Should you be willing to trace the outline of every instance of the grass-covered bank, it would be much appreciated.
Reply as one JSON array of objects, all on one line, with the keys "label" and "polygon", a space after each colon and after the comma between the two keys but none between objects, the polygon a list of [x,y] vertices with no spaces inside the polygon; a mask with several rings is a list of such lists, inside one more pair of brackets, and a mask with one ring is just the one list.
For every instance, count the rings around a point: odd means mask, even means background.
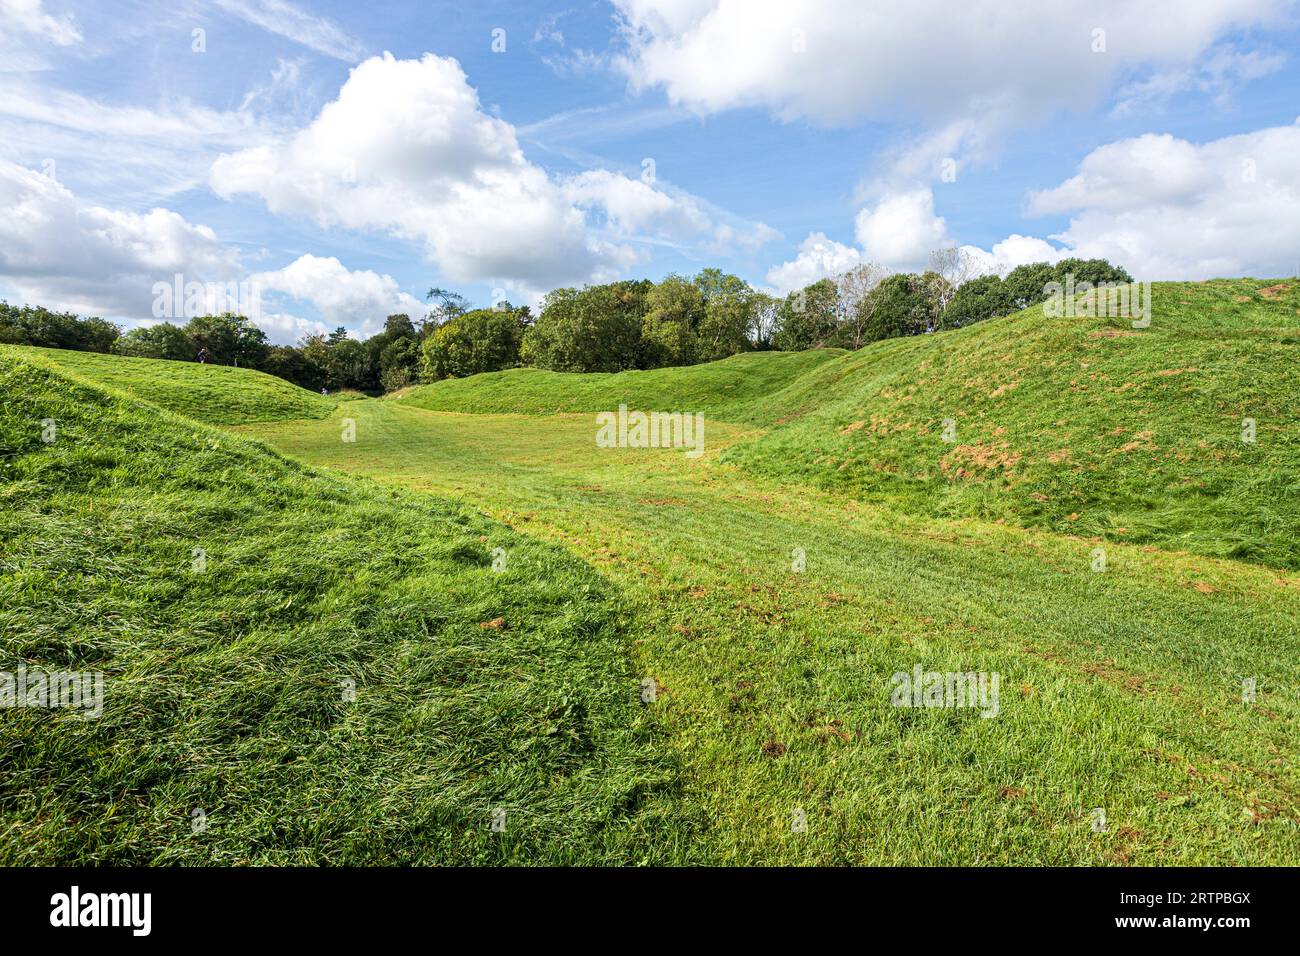
[{"label": "grass-covered bank", "polygon": [[[0,709],[0,861],[7,863],[632,863],[681,857],[691,814],[666,814],[674,790],[671,768],[654,750],[611,589],[601,576],[560,550],[464,512],[445,501],[316,473],[248,441],[74,381],[2,351],[0,360],[0,670],[103,671],[104,714],[88,721],[70,712],[29,708]],[[492,832],[491,813],[505,810],[505,832]],[[46,418],[56,421],[53,443],[41,441]],[[206,830],[194,832],[195,810],[206,814]],[[493,571],[495,548],[503,548],[504,571]]]},{"label": "grass-covered bank", "polygon": [[[685,769],[686,799],[707,824],[703,858],[726,863],[1017,864],[1279,864],[1300,861],[1300,785],[1293,744],[1300,732],[1300,581],[1287,572],[1122,544],[1109,547],[1106,573],[1092,571],[1093,541],[979,521],[921,519],[835,495],[747,474],[717,461],[717,453],[753,433],[710,421],[709,454],[693,462],[678,451],[597,449],[593,416],[465,415],[370,401],[350,406],[358,441],[337,442],[337,420],[248,426],[295,458],[462,500],[533,536],[561,543],[619,584],[632,610],[633,653],[640,675],[660,688],[653,710],[667,733],[660,743]],[[1001,710],[994,720],[968,710],[895,708],[890,703],[890,675],[919,665],[928,670],[997,672],[1001,680]],[[1242,703],[1242,679],[1256,679],[1257,704]],[[1092,831],[1092,810],[1101,807],[1108,818],[1105,832]],[[795,810],[806,813],[806,833],[791,829]],[[803,572],[793,570],[795,547],[807,557]]]}]

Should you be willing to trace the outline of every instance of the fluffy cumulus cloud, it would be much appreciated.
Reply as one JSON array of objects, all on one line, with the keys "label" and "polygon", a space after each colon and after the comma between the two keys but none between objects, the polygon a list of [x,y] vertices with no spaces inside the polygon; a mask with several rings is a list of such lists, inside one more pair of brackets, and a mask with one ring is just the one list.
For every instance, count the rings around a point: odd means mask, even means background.
[{"label": "fluffy cumulus cloud", "polygon": [[1300,242],[1300,119],[1296,124],[1227,137],[1199,145],[1168,135],[1150,134],[1102,146],[1085,157],[1075,175],[1054,188],[1032,194],[1030,212],[1070,214],[1069,225],[1055,237],[1078,255],[1109,257],[1143,279],[1202,278],[1248,274],[1271,278],[1295,273]]},{"label": "fluffy cumulus cloud", "polygon": [[886,195],[875,206],[862,209],[855,219],[855,234],[866,258],[893,267],[907,267],[923,264],[931,251],[948,244],[945,219],[935,214],[933,192],[928,188],[920,188],[911,191]]},{"label": "fluffy cumulus cloud", "polygon": [[1191,89],[1221,96],[1281,65],[1278,56],[1234,47],[1223,38],[1253,26],[1282,22],[1293,5],[1289,0],[1183,0],[1137,4],[1124,0],[975,0],[955,5],[947,0],[913,0],[904,16],[891,6],[848,0],[616,0],[627,48],[619,62],[634,89],[661,88],[672,102],[705,114],[743,107],[764,109],[782,120],[846,125],[863,121],[893,122],[922,131],[882,152],[883,167],[862,186],[856,232],[863,256],[891,266],[916,266],[930,249],[948,242],[943,219],[935,215],[927,182],[939,176],[946,160],[962,164],[988,159],[1010,131],[1069,109],[1086,113],[1119,87],[1121,107]]},{"label": "fluffy cumulus cloud", "polygon": [[829,124],[874,119],[944,123],[971,114],[1000,114],[1028,121],[1058,109],[1088,107],[1119,78],[1141,70],[1167,70],[1190,62],[1229,31],[1281,17],[1290,5],[1284,0],[1174,0],[1141,4],[1125,0],[971,0],[957,5],[945,0],[911,0],[904,15],[893,5],[863,3],[858,0],[613,0],[621,15],[628,47],[621,64],[635,87],[661,87],[673,101],[705,113],[737,107],[763,107],[783,119],[805,118]]},{"label": "fluffy cumulus cloud", "polygon": [[[368,270],[349,270],[335,257],[316,257],[308,253],[280,270],[256,273],[251,278],[263,297],[276,294],[311,304],[330,327],[358,325],[363,337],[381,331],[384,319],[391,314],[404,313],[418,319],[426,312],[425,304],[409,293],[402,291],[394,278]],[[311,332],[318,329],[310,322]]]},{"label": "fluffy cumulus cloud", "polygon": [[104,316],[144,317],[151,313],[153,283],[171,280],[176,273],[185,274],[187,281],[224,282],[237,279],[241,273],[237,256],[217,239],[211,228],[191,223],[175,212],[160,207],[141,213],[83,203],[51,176],[0,159],[0,207],[6,211],[0,219],[0,276],[21,301]]},{"label": "fluffy cumulus cloud", "polygon": [[800,246],[795,259],[781,264],[769,270],[766,277],[768,283],[780,294],[787,294],[821,279],[835,276],[850,269],[861,261],[861,254],[857,249],[832,240],[822,233],[814,233],[806,238]]},{"label": "fluffy cumulus cloud", "polygon": [[855,223],[856,248],[829,239],[820,232],[806,237],[795,258],[772,268],[767,275],[768,283],[784,294],[814,281],[839,274],[861,262],[874,262],[894,270],[907,271],[925,268],[931,251],[951,245],[944,218],[935,214],[933,191],[926,186],[908,191],[887,194],[858,213]]},{"label": "fluffy cumulus cloud", "polygon": [[[1148,134],[1104,145],[1084,157],[1075,173],[1055,187],[1030,194],[1029,213],[1068,216],[1068,226],[1045,239],[1016,233],[986,249],[962,245],[980,271],[1002,273],[1027,262],[1055,261],[1068,256],[1107,258],[1144,280],[1197,279],[1243,275],[1273,278],[1294,274],[1300,264],[1300,146],[1300,122],[1196,144],[1167,134]],[[796,259],[771,269],[767,281],[784,291],[841,271],[859,260],[873,260],[895,268],[923,268],[928,250],[951,245],[927,188],[906,198],[887,197],[858,216],[858,249],[842,246],[817,233],[807,239]]]},{"label": "fluffy cumulus cloud", "polygon": [[282,142],[224,155],[213,164],[209,181],[225,199],[244,193],[260,196],[273,213],[310,217],[321,225],[380,231],[422,243],[428,256],[451,282],[497,281],[522,297],[559,285],[614,277],[636,262],[640,253],[629,239],[635,231],[683,239],[710,230],[711,220],[701,204],[616,172],[596,171],[560,181],[524,157],[513,126],[485,112],[456,60],[429,54],[418,60],[399,60],[387,53],[358,64],[338,94],[311,123]]}]

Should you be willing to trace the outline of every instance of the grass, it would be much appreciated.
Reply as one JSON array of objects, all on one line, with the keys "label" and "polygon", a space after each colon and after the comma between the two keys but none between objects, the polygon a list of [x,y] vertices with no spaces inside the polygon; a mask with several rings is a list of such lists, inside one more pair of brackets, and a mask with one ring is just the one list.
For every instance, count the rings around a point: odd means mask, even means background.
[{"label": "grass", "polygon": [[[1246,282],[1158,286],[1153,327],[1136,337],[1106,320],[1048,320],[1034,310],[944,336],[878,344],[856,353],[742,357],[713,365],[606,377],[514,372],[428,386],[397,400],[360,399],[302,419],[276,414],[227,429],[271,444],[290,459],[171,416],[151,414],[123,433],[96,403],[139,417],[135,404],[78,386],[87,435],[66,447],[36,447],[32,420],[69,390],[61,378],[22,407],[10,455],[26,469],[6,539],[6,639],[35,661],[118,652],[142,701],[74,737],[39,738],[55,761],[31,756],[4,796],[5,846],[39,847],[32,859],[639,862],[878,864],[1295,864],[1300,861],[1300,581],[1295,572],[1294,287]],[[593,412],[624,404],[645,409],[708,412],[707,453],[597,448]],[[302,742],[334,739],[301,712],[328,719],[336,658],[370,653],[365,690],[386,704],[338,763]],[[999,674],[999,713],[891,706],[891,675],[922,669]],[[207,797],[191,777],[238,792],[226,818],[241,821],[222,855],[206,857],[170,825]],[[500,760],[510,768],[509,806],[532,827],[510,845],[474,828],[502,793],[482,778]],[[234,579],[197,581],[180,571],[197,527],[216,527]],[[407,625],[446,620],[456,668],[415,669]],[[552,740],[554,686],[581,704],[592,747]],[[1206,430],[1254,411],[1261,441],[1242,449]],[[400,733],[444,698],[442,748]],[[233,457],[215,471],[187,458],[192,433]],[[255,681],[279,673],[330,675],[311,707],[291,680]],[[202,651],[231,670],[196,669],[183,642],[195,627]],[[177,765],[182,798],[158,797],[151,777]],[[537,629],[477,629],[485,618],[536,615]],[[436,564],[458,527],[472,566]],[[142,465],[134,430],[147,422],[160,453]],[[958,419],[957,443],[936,440],[939,413]],[[500,542],[511,570],[496,576],[482,565]],[[525,641],[507,663],[491,656],[499,639]],[[406,819],[428,802],[438,808],[423,829]],[[303,797],[291,770],[303,768],[318,789]],[[309,638],[283,626],[289,612],[309,622]],[[480,759],[451,759],[460,733]],[[1012,467],[974,468],[991,449]],[[175,605],[195,585],[223,590]],[[64,637],[90,628],[90,650]],[[633,698],[647,684],[656,694],[643,708]],[[50,715],[8,712],[36,726]]]},{"label": "grass", "polygon": [[[1300,859],[1300,801],[1293,745],[1300,727],[1300,579],[1273,569],[1125,545],[1112,547],[1106,573],[1091,571],[1089,540],[985,522],[916,517],[745,473],[718,460],[720,452],[754,437],[745,427],[709,422],[710,453],[694,463],[676,451],[596,449],[593,416],[463,415],[367,401],[349,408],[358,441],[344,445],[337,420],[248,426],[292,456],[413,490],[459,498],[529,535],[561,544],[602,571],[627,596],[634,667],[660,689],[653,708],[665,750],[685,769],[685,806],[699,807],[706,824],[696,841],[703,859],[721,863],[952,864],[1197,864],[1293,863]],[[1000,715],[987,721],[970,711],[892,708],[889,677],[919,664],[928,670],[998,672],[1003,686]],[[1241,702],[1244,677],[1257,680],[1257,707]],[[1109,831],[1092,833],[1090,813],[1105,807]],[[807,833],[790,830],[796,809],[807,815]],[[793,548],[806,552],[806,570],[793,571]]]},{"label": "grass", "polygon": [[[1233,281],[1155,284],[1152,326],[1135,331],[1125,319],[1047,318],[1040,307],[951,333],[882,343],[820,366],[753,410],[763,420],[790,419],[760,440],[735,449],[728,459],[751,471],[837,490],[913,513],[981,517],[1118,542],[1157,545],[1300,570],[1300,407],[1300,282]],[[1256,443],[1242,442],[1243,420],[1255,421]],[[955,441],[942,440],[944,419],[955,422]]]},{"label": "grass", "polygon": [[[0,356],[0,671],[102,671],[106,677],[102,718],[34,708],[0,709],[0,864],[408,864],[644,862],[659,859],[673,848],[675,771],[653,748],[612,590],[599,574],[556,547],[519,535],[443,501],[312,471],[243,439],[70,379],[4,351]],[[57,420],[54,443],[41,442],[43,418]],[[194,810],[206,812],[207,830],[191,832]],[[505,810],[506,831],[491,831],[491,814]],[[493,571],[495,548],[508,558],[504,571]],[[197,571],[194,548],[207,553]]]},{"label": "grass", "polygon": [[291,418],[323,418],[345,397],[317,395],[270,374],[252,370],[190,362],[147,359],[64,350],[0,345],[0,358],[8,357],[47,367],[113,388],[198,421],[224,425]]},{"label": "grass", "polygon": [[749,408],[757,400],[788,385],[802,375],[845,354],[841,349],[827,349],[801,352],[739,354],[720,361],[695,366],[614,373],[572,374],[525,368],[447,380],[427,386],[417,386],[393,397],[401,403],[431,410],[482,413],[544,414],[616,410],[621,402],[633,409],[705,413],[720,420],[744,420]]},{"label": "grass", "polygon": [[[748,471],[845,493],[909,513],[1002,521],[1116,542],[1156,545],[1300,570],[1300,408],[1300,281],[1222,280],[1211,283],[1155,283],[1152,327],[1134,331],[1126,318],[1047,318],[1040,307],[950,333],[881,342],[855,352],[751,354],[708,365],[610,376],[569,376],[526,370],[427,385],[401,401],[431,410],[536,413],[607,410],[623,402],[636,409],[703,411],[712,418],[770,428],[763,437],[731,448],[726,459]],[[1256,422],[1256,443],[1242,442],[1243,419]],[[717,386],[743,374],[733,400]],[[951,419],[956,430],[951,443],[943,439],[943,422]]]}]

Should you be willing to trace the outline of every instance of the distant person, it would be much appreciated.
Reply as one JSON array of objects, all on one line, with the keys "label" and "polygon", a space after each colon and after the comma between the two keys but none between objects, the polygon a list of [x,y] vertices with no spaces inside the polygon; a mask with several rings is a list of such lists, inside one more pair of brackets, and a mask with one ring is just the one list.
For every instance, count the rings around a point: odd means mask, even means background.
[{"label": "distant person", "polygon": [[328,395],[328,390],[326,387],[322,387],[321,392],[322,395]]},{"label": "distant person", "polygon": [[205,347],[199,349],[197,357],[200,364],[206,364],[209,358],[209,352]]}]

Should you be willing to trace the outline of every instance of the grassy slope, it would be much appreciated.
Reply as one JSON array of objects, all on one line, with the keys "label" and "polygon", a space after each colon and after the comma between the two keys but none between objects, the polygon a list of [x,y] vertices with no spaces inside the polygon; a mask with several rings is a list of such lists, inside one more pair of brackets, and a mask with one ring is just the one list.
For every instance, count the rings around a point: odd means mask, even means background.
[{"label": "grassy slope", "polygon": [[[1133,331],[1126,319],[1046,318],[1039,307],[953,333],[881,343],[820,366],[752,408],[753,421],[791,420],[759,440],[732,450],[730,460],[754,471],[884,500],[917,513],[982,516],[1116,541],[1147,542],[1289,568],[1300,568],[1300,406],[1300,282],[1231,281],[1156,284],[1152,327]],[[1246,444],[1240,437],[1244,417],[1257,420],[1257,444]],[[941,441],[942,420],[956,421],[956,443]]]},{"label": "grassy slope", "polygon": [[[441,501],[315,473],[256,444],[64,377],[0,349],[0,669],[102,670],[106,676],[104,714],[97,720],[32,707],[0,711],[0,863],[344,863],[593,862],[654,860],[675,844],[654,812],[670,791],[672,775],[648,749],[647,728],[607,583],[579,561]],[[57,420],[57,441],[41,443],[42,418]],[[490,812],[506,809],[506,833],[490,832]],[[207,812],[207,831],[191,833],[193,809]],[[505,548],[506,570],[493,572],[491,550]],[[193,571],[193,548],[206,550],[207,570]],[[229,369],[190,370],[228,383]],[[355,702],[344,699],[347,679],[356,683]],[[479,626],[501,617],[505,629]]]},{"label": "grassy slope", "polygon": [[0,354],[55,368],[119,390],[197,420],[218,424],[234,424],[290,418],[323,418],[335,407],[337,399],[310,392],[275,376],[253,370],[186,362],[145,359],[74,351],[0,345]]},{"label": "grassy slope", "polygon": [[621,402],[640,410],[701,412],[720,420],[747,420],[748,408],[756,400],[782,388],[806,372],[845,354],[842,350],[832,349],[792,353],[748,353],[697,366],[604,374],[557,373],[536,369],[520,369],[449,380],[409,390],[398,399],[402,403],[431,410],[488,413],[542,414],[615,410]]},{"label": "grassy slope", "polygon": [[[730,449],[728,459],[750,471],[836,489],[921,514],[984,517],[1115,542],[1150,543],[1216,556],[1300,569],[1300,407],[1300,282],[1232,281],[1156,284],[1152,328],[1133,331],[1126,319],[1046,318],[1039,307],[953,333],[878,343],[856,352],[752,354],[701,366],[612,375],[569,375],[523,370],[439,383],[411,392],[402,402],[431,410],[521,413],[607,410],[622,402],[648,410],[702,410],[712,418],[771,428],[770,434]],[[1248,445],[1240,439],[1243,418],[1255,418],[1258,441]],[[956,442],[942,441],[942,421],[956,422]]]},{"label": "grassy slope", "polygon": [[[709,454],[694,462],[673,451],[598,449],[590,416],[463,415],[370,401],[341,410],[357,421],[357,443],[337,442],[337,420],[248,426],[292,455],[398,485],[461,498],[530,534],[562,543],[621,585],[628,597],[635,663],[661,686],[653,711],[667,732],[661,741],[686,768],[687,806],[698,808],[710,827],[696,844],[704,860],[755,863],[1097,864],[1276,863],[1300,861],[1300,778],[1293,745],[1300,732],[1300,579],[1261,567],[1117,544],[1104,575],[1090,570],[1090,541],[982,522],[922,519],[743,472],[717,461],[718,450],[753,434],[733,425],[712,427]],[[889,676],[919,663],[927,669],[996,671],[1002,676],[1001,713],[986,721],[971,711],[898,709],[889,705]],[[1241,703],[1242,678],[1257,679],[1258,705]],[[1092,832],[1090,810],[1106,808],[1108,832]],[[807,812],[807,833],[791,832],[793,810]],[[806,550],[807,569],[792,573],[793,547]]]}]

